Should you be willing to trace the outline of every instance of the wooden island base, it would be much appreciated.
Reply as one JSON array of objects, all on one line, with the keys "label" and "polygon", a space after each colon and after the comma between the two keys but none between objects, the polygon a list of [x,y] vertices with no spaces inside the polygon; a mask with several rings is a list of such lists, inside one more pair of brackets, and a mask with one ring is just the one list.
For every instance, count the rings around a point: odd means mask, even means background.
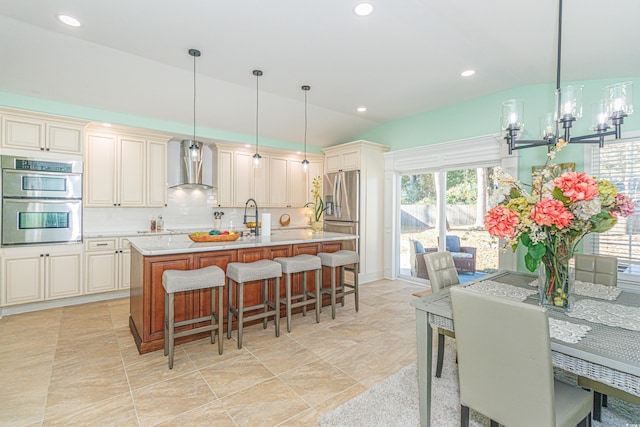
[{"label": "wooden island base", "polygon": [[[342,241],[333,241],[282,245],[211,251],[148,256],[143,255],[133,246],[131,256],[131,288],[129,325],[140,355],[164,348],[164,290],[162,284],[162,275],[165,270],[190,270],[215,265],[226,271],[227,264],[231,262],[252,262],[263,259],[273,259],[277,257],[288,257],[304,254],[315,255],[319,252],[334,252],[342,249]],[[202,290],[175,295],[175,322],[210,315],[211,309],[210,290]],[[244,294],[245,306],[255,305],[261,303],[261,292],[260,280],[246,285]],[[296,274],[292,282],[292,291],[293,295],[302,293],[302,279]],[[207,337],[209,333],[205,332],[176,340],[178,344]],[[323,268],[323,287],[330,288],[330,268]],[[226,332],[228,282],[224,288],[224,315]],[[315,276],[309,273],[307,285],[312,291],[315,287]],[[285,298],[284,279],[281,279],[281,298]],[[323,299],[323,305],[329,305],[328,297]],[[237,329],[237,321],[234,320],[232,329]],[[189,325],[182,328],[193,328],[201,325]],[[285,311],[281,308],[281,316],[285,317]],[[293,312],[301,312],[300,307]]]}]

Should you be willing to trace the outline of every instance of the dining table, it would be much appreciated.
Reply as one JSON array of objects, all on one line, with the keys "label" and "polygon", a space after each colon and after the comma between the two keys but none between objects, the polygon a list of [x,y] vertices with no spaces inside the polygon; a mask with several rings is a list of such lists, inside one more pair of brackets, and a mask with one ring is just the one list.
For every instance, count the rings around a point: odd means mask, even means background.
[{"label": "dining table", "polygon": [[[640,294],[602,285],[585,284],[581,289],[582,295],[574,292],[570,311],[558,310],[548,310],[551,340],[551,356],[554,367],[601,382],[640,397]],[[455,331],[449,290],[445,290],[411,301],[416,313],[417,355],[420,425],[426,427],[430,426],[432,381],[432,352],[433,336],[432,327]],[[518,300],[528,304],[538,304],[537,275],[519,272],[500,270],[500,271],[460,285],[481,292]]]}]

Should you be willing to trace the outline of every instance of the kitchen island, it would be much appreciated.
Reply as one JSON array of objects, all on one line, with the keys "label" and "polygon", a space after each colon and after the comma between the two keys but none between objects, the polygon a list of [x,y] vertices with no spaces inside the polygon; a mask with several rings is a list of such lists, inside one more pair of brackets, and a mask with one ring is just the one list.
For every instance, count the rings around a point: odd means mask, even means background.
[{"label": "kitchen island", "polygon": [[[231,262],[252,262],[262,259],[269,259],[322,252],[334,252],[342,249],[343,241],[357,239],[357,235],[327,232],[314,233],[309,230],[282,230],[269,236],[244,237],[232,242],[193,242],[188,235],[157,235],[131,238],[131,269],[130,314],[129,325],[138,349],[141,354],[157,350],[163,348],[164,332],[164,290],[162,286],[162,274],[166,269],[189,270],[215,265],[226,271],[227,264]],[[175,314],[176,322],[187,319],[210,315],[210,289],[179,294],[175,298]],[[258,304],[260,300],[260,286],[245,286],[245,306]],[[292,294],[301,294],[301,280],[297,277],[292,282]],[[323,268],[323,287],[330,287],[329,269]],[[179,343],[205,337],[209,334],[205,332],[200,335],[184,337]],[[228,284],[224,286],[224,316],[226,320]],[[313,275],[309,275],[308,288],[313,289],[315,285]],[[191,325],[186,327],[197,327],[201,325]],[[281,287],[282,297],[285,287]],[[237,327],[235,320],[232,328]],[[328,304],[328,299],[322,303]]]}]

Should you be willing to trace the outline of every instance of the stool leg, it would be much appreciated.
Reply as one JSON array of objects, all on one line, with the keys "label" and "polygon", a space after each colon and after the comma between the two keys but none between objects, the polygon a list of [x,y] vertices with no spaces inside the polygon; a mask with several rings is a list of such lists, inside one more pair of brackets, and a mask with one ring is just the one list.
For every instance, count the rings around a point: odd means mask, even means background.
[{"label": "stool leg", "polygon": [[211,343],[214,344],[215,342],[215,328],[213,328],[216,322],[215,298],[215,290],[216,289],[212,288],[210,289],[211,295],[211,324],[212,328],[211,333]]},{"label": "stool leg", "polygon": [[336,303],[336,271],[335,267],[331,267],[331,301],[332,319],[335,319]]},{"label": "stool leg", "polygon": [[275,322],[274,320],[275,326],[275,331],[276,337],[280,337],[280,277],[276,277],[274,286],[275,296]]},{"label": "stool leg", "polygon": [[224,327],[223,306],[223,294],[224,286],[218,286],[216,290],[217,294],[218,306],[217,318],[218,334],[218,346],[219,354],[222,355],[223,353],[223,340],[222,336]]},{"label": "stool leg", "polygon": [[[306,302],[307,298],[307,271],[303,271],[302,274],[302,286],[303,302]],[[306,316],[307,306],[305,303],[302,307],[303,312],[303,316]]]},{"label": "stool leg", "polygon": [[316,318],[316,322],[319,323],[319,319],[322,302],[322,295],[320,290],[321,286],[321,268],[316,270],[315,271],[315,293],[316,299],[315,306]]},{"label": "stool leg", "polygon": [[242,349],[242,339],[243,325],[244,303],[244,297],[243,299],[244,294],[243,289],[244,291],[244,283],[240,282],[242,283],[238,283],[238,308],[237,306],[238,314],[238,349]]},{"label": "stool leg", "polygon": [[355,309],[357,313],[359,309],[359,284],[358,280],[359,268],[359,263],[355,263],[357,264],[354,264],[354,275],[355,305]]},{"label": "stool leg", "polygon": [[291,296],[291,273],[287,273],[285,274],[286,308],[286,316],[287,328],[287,332],[291,332],[291,303],[292,305]]},{"label": "stool leg", "polygon": [[233,281],[230,279],[228,279],[228,301],[227,320],[228,324],[227,333],[227,339],[231,339],[232,323],[232,305],[233,285]]},{"label": "stool leg", "polygon": [[169,348],[168,339],[168,317],[169,311],[168,307],[169,307],[168,299],[169,297],[167,293],[165,291],[164,296],[164,356],[168,356],[168,346]]},{"label": "stool leg", "polygon": [[169,366],[169,370],[173,368],[174,351],[174,294],[170,292],[169,297],[169,325],[168,329],[169,337],[169,355],[168,353],[169,358],[168,362]]},{"label": "stool leg", "polygon": [[[345,281],[345,273],[344,275],[345,267],[341,265],[340,270],[340,277],[339,286],[341,290],[343,294],[345,289],[344,285]],[[344,293],[342,297],[341,300],[341,306],[344,307],[345,305],[345,300]]]},{"label": "stool leg", "polygon": [[[263,303],[263,312],[266,314],[268,311],[268,280],[266,279],[262,281]],[[263,319],[263,329],[266,329],[268,325],[268,318],[265,316]]]}]

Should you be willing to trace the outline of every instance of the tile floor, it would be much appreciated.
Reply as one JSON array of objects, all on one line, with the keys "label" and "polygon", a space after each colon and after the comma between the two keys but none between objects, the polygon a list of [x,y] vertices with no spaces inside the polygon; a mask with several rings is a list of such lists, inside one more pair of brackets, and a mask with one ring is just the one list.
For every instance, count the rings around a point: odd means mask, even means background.
[{"label": "tile floor", "polygon": [[286,332],[286,322],[281,322],[281,336],[275,339],[272,321],[266,331],[259,324],[245,329],[242,349],[238,350],[236,340],[225,340],[223,356],[206,339],[176,347],[174,370],[169,370],[162,350],[139,356],[128,327],[129,299],[121,299],[9,316],[0,319],[0,426],[74,425],[115,426],[295,426],[316,425],[320,416],[352,398],[415,360],[415,314],[409,303],[414,298],[411,294],[426,288],[408,282],[383,280],[361,285],[360,311],[355,313],[352,296],[347,296],[346,307],[338,309],[336,319],[332,320],[328,309],[323,310],[320,323],[316,324],[314,314],[294,316],[291,334]]}]

